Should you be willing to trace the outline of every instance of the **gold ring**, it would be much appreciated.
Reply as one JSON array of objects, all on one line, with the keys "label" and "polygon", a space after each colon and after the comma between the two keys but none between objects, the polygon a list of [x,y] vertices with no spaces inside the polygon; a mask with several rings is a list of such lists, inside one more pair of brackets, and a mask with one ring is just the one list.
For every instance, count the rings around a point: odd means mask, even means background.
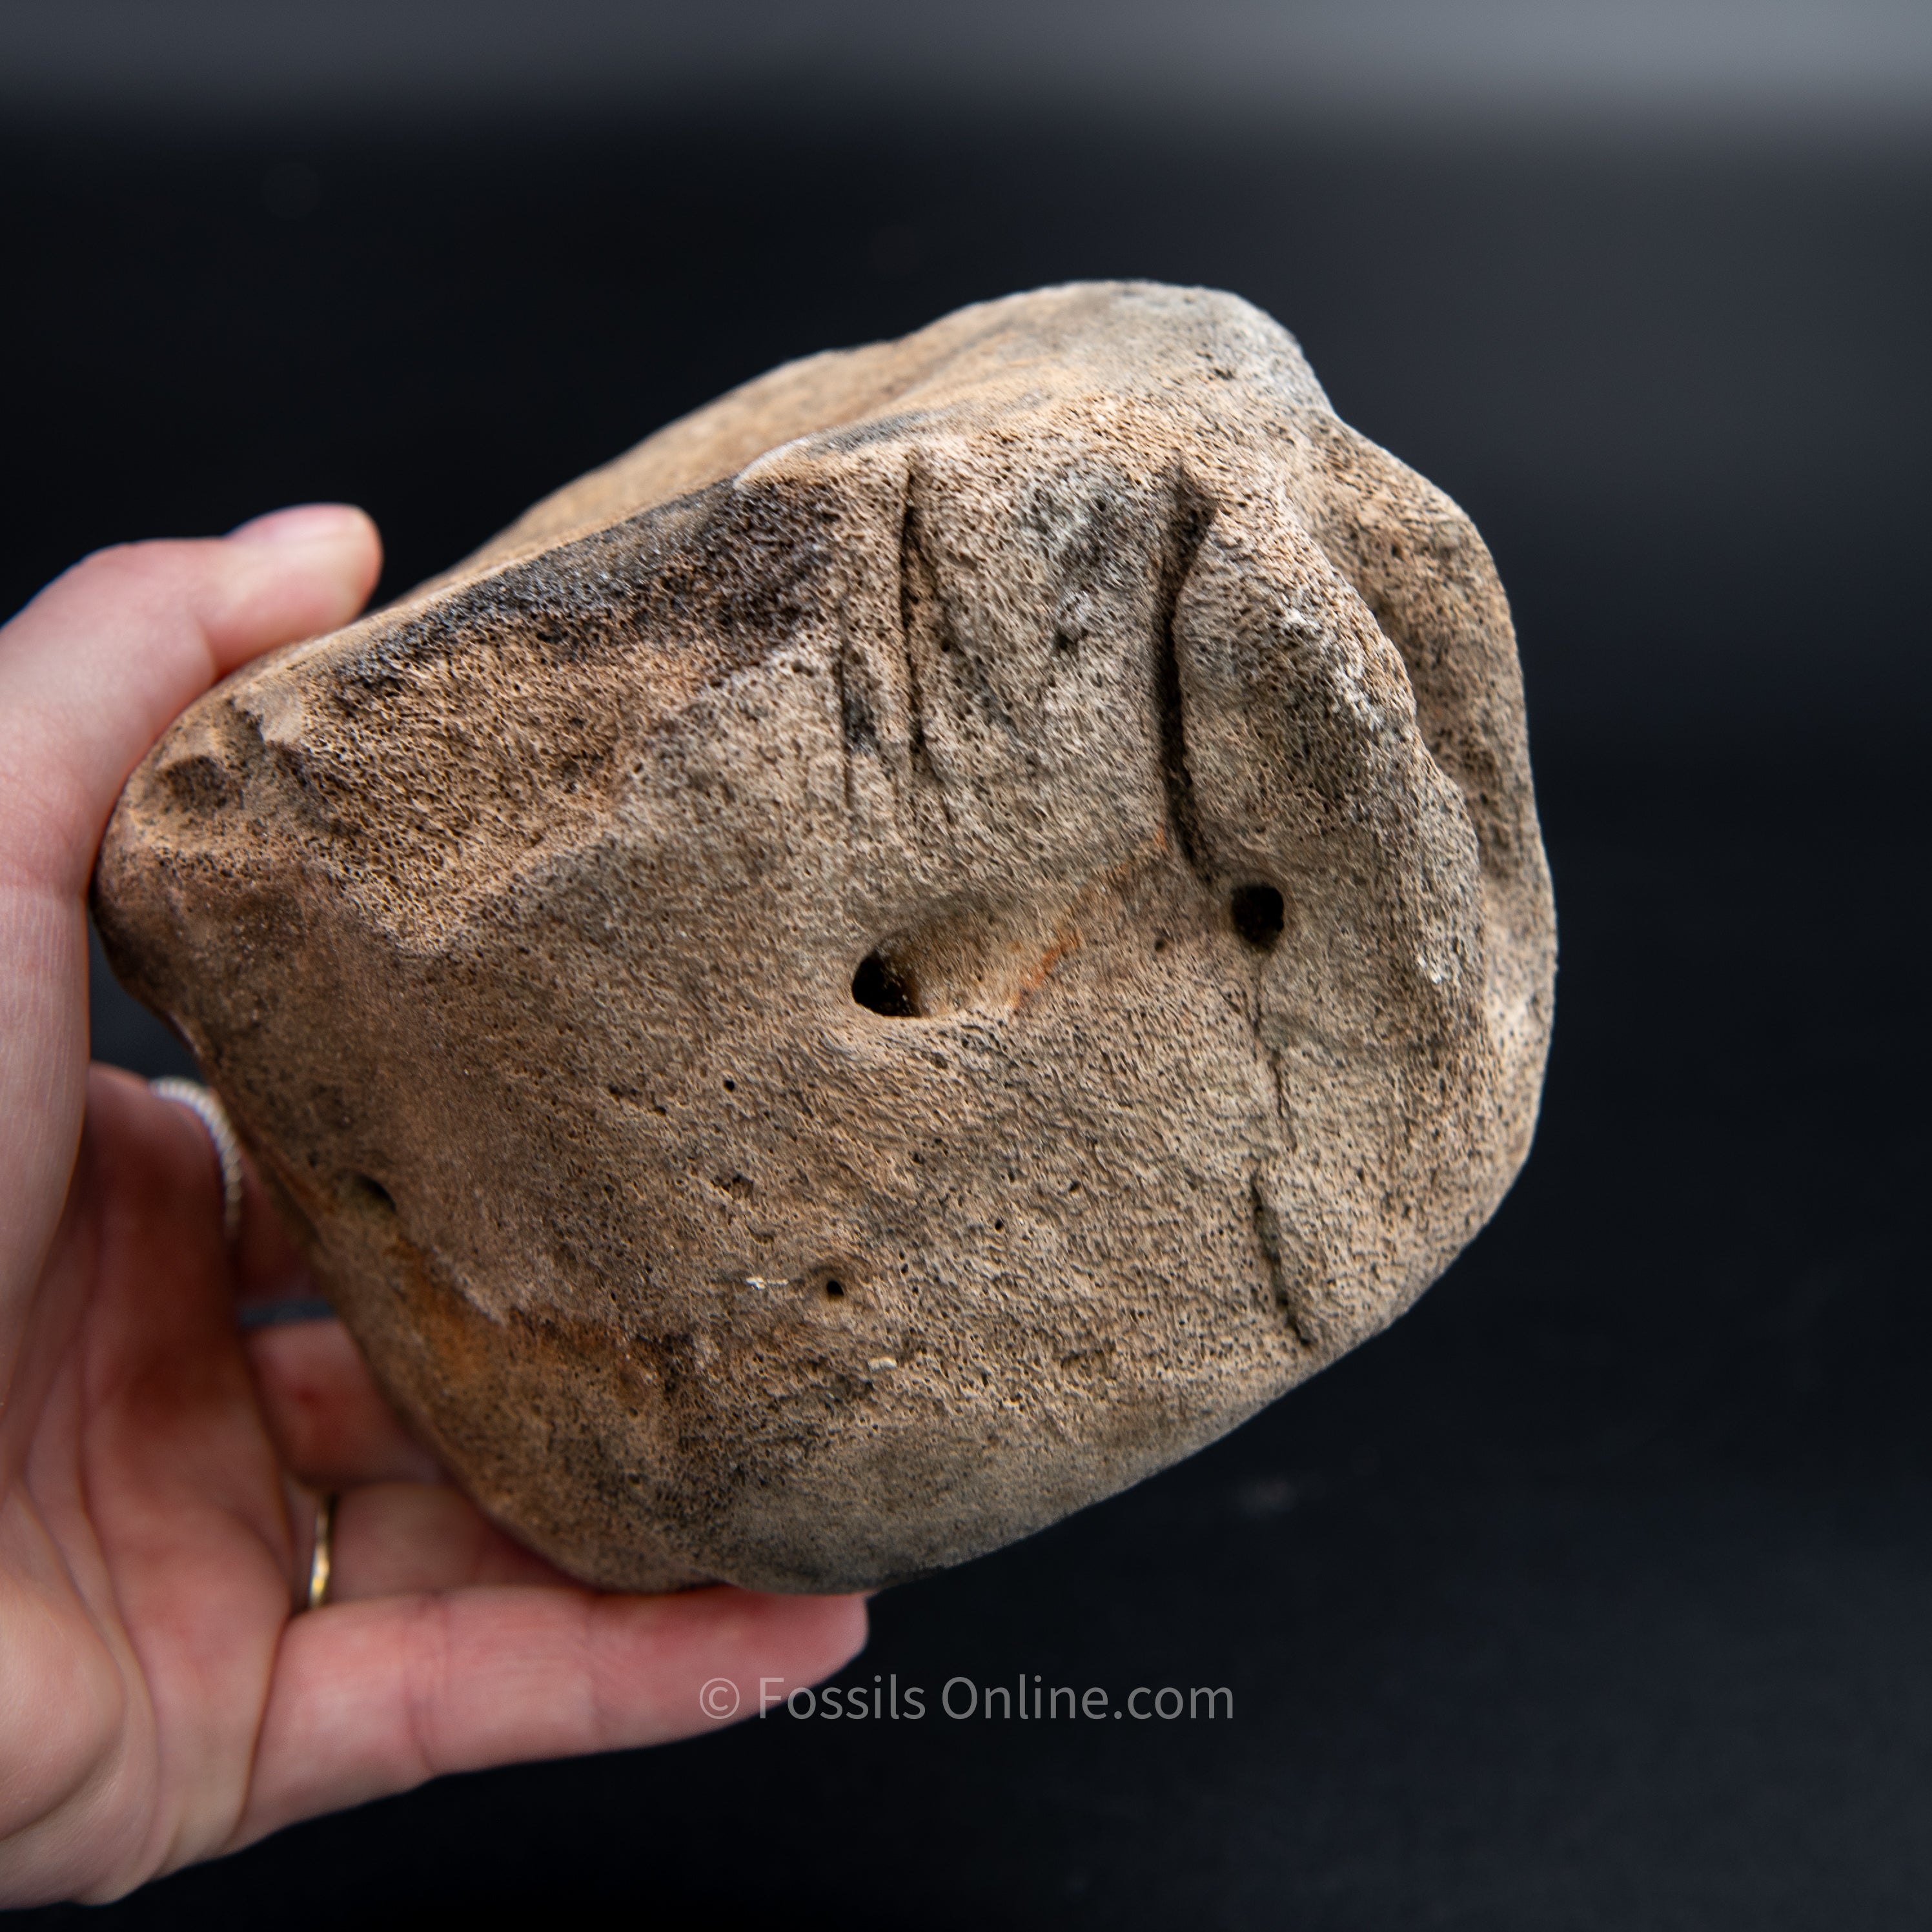
[{"label": "gold ring", "polygon": [[334,1492],[325,1493],[318,1500],[306,1600],[303,1607],[310,1612],[319,1609],[328,1602],[332,1576],[332,1539],[338,1497]]}]

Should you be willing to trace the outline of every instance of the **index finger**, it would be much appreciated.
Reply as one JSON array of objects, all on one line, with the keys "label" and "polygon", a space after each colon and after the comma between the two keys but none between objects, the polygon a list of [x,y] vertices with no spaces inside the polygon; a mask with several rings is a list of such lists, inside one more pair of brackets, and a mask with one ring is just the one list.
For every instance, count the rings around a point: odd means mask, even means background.
[{"label": "index finger", "polygon": [[221,539],[136,544],[97,553],[49,585],[0,634],[0,1168],[9,1178],[0,1198],[0,1386],[15,1346],[28,1294],[52,1240],[80,1139],[87,1062],[86,886],[106,820],[128,774],[171,718],[217,679],[262,651],[341,624],[360,609],[380,569],[380,542],[367,516],[345,506],[316,506],[276,513]]}]

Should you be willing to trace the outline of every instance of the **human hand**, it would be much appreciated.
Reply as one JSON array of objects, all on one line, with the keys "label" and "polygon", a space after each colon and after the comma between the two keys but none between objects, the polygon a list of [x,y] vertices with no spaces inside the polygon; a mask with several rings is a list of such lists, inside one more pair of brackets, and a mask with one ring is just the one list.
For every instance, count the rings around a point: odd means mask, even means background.
[{"label": "human hand", "polygon": [[[338,626],[359,610],[378,572],[378,539],[360,512],[317,506],[264,518],[221,540],[129,545],[86,559],[0,629],[0,1904],[115,1897],[155,1874],[236,1848],[299,1818],[404,1789],[440,1772],[664,1741],[712,1726],[698,1700],[706,1680],[815,1682],[857,1652],[866,1632],[860,1598],[775,1598],[720,1587],[649,1599],[584,1590],[496,1530],[437,1472],[382,1403],[346,1332],[331,1322],[241,1332],[236,1301],[300,1292],[302,1266],[250,1176],[236,1242],[226,1240],[217,1156],[194,1114],[122,1072],[88,1065],[85,891],[105,821],[128,773],[175,714],[218,678],[268,647]],[[307,1580],[316,1493],[339,1490],[331,1603],[292,1616]]]}]

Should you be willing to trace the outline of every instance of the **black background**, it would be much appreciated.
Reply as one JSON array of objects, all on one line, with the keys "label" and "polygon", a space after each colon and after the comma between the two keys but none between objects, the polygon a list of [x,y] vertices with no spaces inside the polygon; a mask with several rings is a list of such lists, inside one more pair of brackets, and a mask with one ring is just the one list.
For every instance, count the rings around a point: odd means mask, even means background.
[{"label": "black background", "polygon": [[[1232,287],[1294,330],[1342,415],[1451,492],[1485,531],[1516,609],[1563,942],[1556,1040],[1537,1150],[1495,1222],[1411,1316],[1212,1450],[1021,1546],[878,1600],[872,1646],[846,1675],[926,1687],[925,1722],[765,1721],[658,1751],[465,1778],[303,1828],[110,1908],[104,1924],[337,1925],[393,1910],[433,1922],[498,1910],[584,1924],[1492,1928],[1922,1926],[1932,1916],[1932,1415],[1924,1400],[1926,1090],[1924,463],[1932,442],[1932,146],[1898,134],[1590,126],[1277,132],[885,104],[858,130],[752,115],[252,131],[17,126],[1,138],[5,606],[102,542],[220,529],[282,501],[343,496],[370,508],[389,542],[387,594],[452,560],[541,494],[730,384],[795,353],[903,332],[966,300],[1076,276],[1132,274]],[[946,1678],[1010,1682],[1022,1670],[1051,1687],[1228,1686],[1232,1721],[951,1722],[935,1708]],[[96,1052],[152,1072],[176,1050],[103,986]]]}]

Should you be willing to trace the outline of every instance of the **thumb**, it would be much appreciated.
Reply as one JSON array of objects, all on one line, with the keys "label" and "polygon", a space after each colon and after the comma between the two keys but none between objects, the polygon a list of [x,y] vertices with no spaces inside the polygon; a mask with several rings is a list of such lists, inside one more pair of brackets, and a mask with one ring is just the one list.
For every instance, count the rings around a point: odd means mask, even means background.
[{"label": "thumb", "polygon": [[0,631],[0,803],[10,827],[0,883],[77,897],[84,886],[108,813],[132,768],[174,716],[222,676],[266,650],[340,626],[361,609],[380,569],[380,542],[368,517],[348,506],[314,505],[280,512],[247,524],[225,538],[138,543],[99,551],[65,572]]}]

